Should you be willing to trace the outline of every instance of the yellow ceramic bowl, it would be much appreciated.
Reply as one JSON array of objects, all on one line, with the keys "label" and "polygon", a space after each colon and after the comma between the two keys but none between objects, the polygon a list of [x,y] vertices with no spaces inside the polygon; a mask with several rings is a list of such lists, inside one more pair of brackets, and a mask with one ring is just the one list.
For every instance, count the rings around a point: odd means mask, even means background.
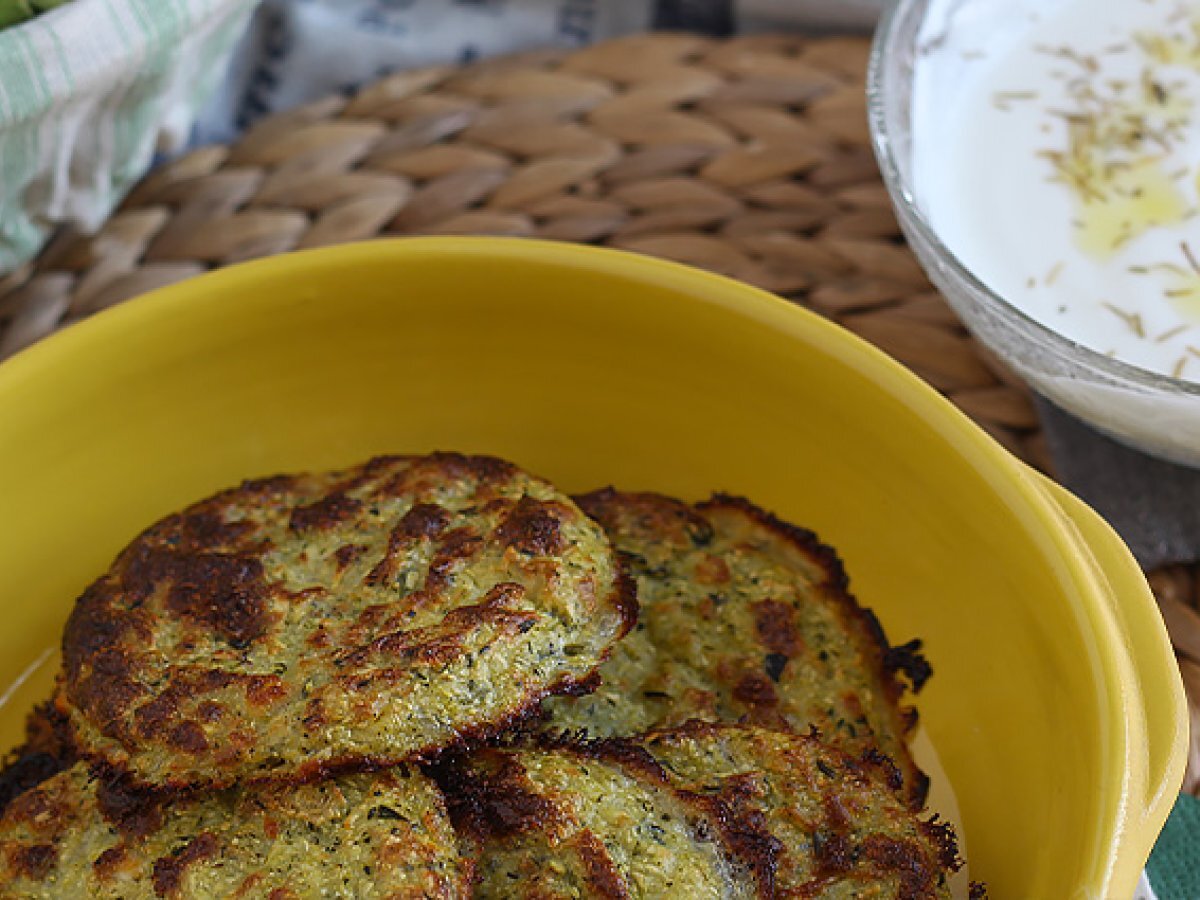
[{"label": "yellow ceramic bowl", "polygon": [[987,880],[995,898],[1127,897],[1180,784],[1186,728],[1182,688],[1156,606],[1133,560],[1111,531],[1080,503],[1028,471],[917,378],[853,336],[772,296],[709,274],[641,257],[573,246],[488,239],[419,239],[345,246],[238,266],[148,295],[35,346],[0,367],[0,685],[26,677],[0,709],[0,741],[13,743],[28,705],[47,691],[59,631],[74,597],[142,527],[169,511],[247,476],[350,464],[376,453],[449,448],[500,454],[577,491],[610,483],[698,498],[715,489],[741,493],[818,532],[841,551],[860,599],[877,610],[893,640],[923,637],[936,674],[920,697],[921,716],[959,801],[973,876]]}]

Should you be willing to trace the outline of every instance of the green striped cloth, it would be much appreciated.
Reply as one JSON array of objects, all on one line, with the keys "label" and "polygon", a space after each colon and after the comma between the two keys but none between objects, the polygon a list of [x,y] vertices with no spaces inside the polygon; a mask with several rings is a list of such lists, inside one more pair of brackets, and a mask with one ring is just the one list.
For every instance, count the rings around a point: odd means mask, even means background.
[{"label": "green striped cloth", "polygon": [[34,256],[56,225],[70,223],[85,229],[97,228],[150,164],[156,150],[182,147],[196,111],[224,74],[225,61],[257,0],[75,0],[19,25],[0,30],[0,275]]}]

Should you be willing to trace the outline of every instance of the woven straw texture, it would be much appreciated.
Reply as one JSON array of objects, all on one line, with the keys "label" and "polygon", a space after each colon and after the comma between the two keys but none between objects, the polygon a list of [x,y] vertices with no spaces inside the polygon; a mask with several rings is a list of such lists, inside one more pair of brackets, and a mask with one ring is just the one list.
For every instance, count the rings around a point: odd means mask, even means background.
[{"label": "woven straw texture", "polygon": [[[0,359],[66,325],[150,289],[220,266],[268,254],[390,234],[503,234],[605,244],[699,265],[771,290],[829,317],[885,350],[929,381],[1016,455],[1053,473],[1027,388],[968,334],[929,283],[903,243],[869,146],[863,92],[868,43],[861,39],[770,35],[721,40],[662,34],[622,39],[579,51],[527,53],[460,68],[430,68],[389,76],[351,97],[333,97],[264,121],[235,145],[204,147],[149,174],[96,236],[60,235],[35,262],[0,280]],[[1177,567],[1151,574],[1193,702],[1193,733],[1200,732],[1200,611],[1195,567]],[[1200,786],[1200,745],[1194,740],[1188,789]]]}]

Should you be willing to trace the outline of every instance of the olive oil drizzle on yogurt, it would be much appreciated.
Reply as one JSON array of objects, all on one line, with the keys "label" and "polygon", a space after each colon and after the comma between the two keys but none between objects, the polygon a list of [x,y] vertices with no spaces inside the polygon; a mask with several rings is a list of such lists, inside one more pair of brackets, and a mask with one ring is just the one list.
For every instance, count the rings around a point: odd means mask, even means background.
[{"label": "olive oil drizzle on yogurt", "polygon": [[[1047,4],[982,2],[946,3],[948,28],[919,57],[916,103],[925,115],[913,145],[917,196],[942,240],[991,288],[1046,325],[1098,351],[1165,374],[1200,381],[1200,77],[1200,6],[1171,0],[1061,0]],[[921,67],[927,68],[925,84],[960,77],[949,103],[944,86],[938,98],[922,97]],[[1009,17],[999,39],[988,39],[987,15]]]}]

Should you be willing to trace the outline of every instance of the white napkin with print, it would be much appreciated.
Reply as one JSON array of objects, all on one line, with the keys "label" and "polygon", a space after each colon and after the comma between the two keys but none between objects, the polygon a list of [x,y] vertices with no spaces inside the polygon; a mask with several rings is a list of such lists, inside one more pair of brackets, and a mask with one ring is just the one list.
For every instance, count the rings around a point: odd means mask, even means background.
[{"label": "white napkin with print", "polygon": [[238,47],[229,77],[199,123],[198,142],[228,141],[259,117],[379,78],[391,71],[445,62],[459,62],[532,48],[584,46],[603,39],[654,29],[670,29],[718,34],[749,30],[869,30],[887,0],[264,0],[245,39]]}]

